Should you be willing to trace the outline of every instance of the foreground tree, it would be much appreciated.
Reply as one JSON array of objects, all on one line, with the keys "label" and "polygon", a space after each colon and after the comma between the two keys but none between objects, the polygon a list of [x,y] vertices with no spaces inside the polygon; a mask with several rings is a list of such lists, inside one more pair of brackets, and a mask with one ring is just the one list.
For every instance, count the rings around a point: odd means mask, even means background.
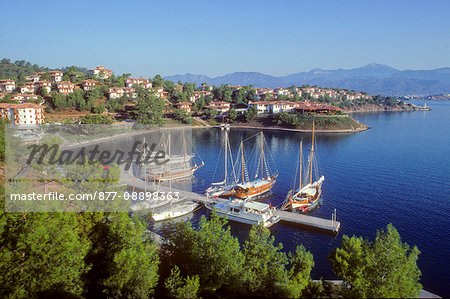
[{"label": "foreground tree", "polygon": [[87,241],[78,237],[78,223],[74,213],[6,213],[1,206],[0,219],[0,286],[0,297],[29,298],[49,294],[56,296],[81,295],[83,286],[81,278],[87,268],[83,260],[89,246]]},{"label": "foreground tree", "polygon": [[164,286],[168,291],[170,297],[175,298],[197,298],[197,294],[199,287],[199,279],[197,275],[192,277],[188,276],[185,278],[181,277],[179,268],[176,265],[171,271],[170,275],[165,281]]},{"label": "foreground tree", "polygon": [[91,268],[83,277],[85,284],[85,296],[95,298],[101,297],[118,298],[147,298],[153,294],[153,290],[157,283],[158,279],[158,270],[159,260],[156,246],[145,233],[145,226],[139,219],[132,219],[125,213],[106,213],[102,218],[95,222],[90,231],[89,238],[92,243],[89,251],[86,256],[85,262]]},{"label": "foreground tree", "polygon": [[410,248],[406,243],[402,243],[400,236],[396,229],[389,223],[386,231],[382,230],[377,232],[375,241],[371,242],[362,238],[353,236],[353,237],[344,236],[342,242],[342,248],[338,248],[330,255],[329,260],[335,273],[344,280],[344,291],[347,296],[366,297],[417,297],[422,287],[419,281],[421,273],[416,263],[420,252],[416,247]]},{"label": "foreground tree", "polygon": [[244,287],[244,291],[246,295],[266,297],[284,297],[293,298],[300,297],[303,290],[308,284],[310,280],[310,273],[314,264],[312,254],[307,251],[303,246],[299,246],[294,254],[287,254],[281,251],[283,247],[281,243],[274,245],[275,240],[268,229],[260,226],[253,226],[249,234],[248,240],[244,242],[243,251],[245,258],[245,262],[243,268],[243,274],[245,278]]},{"label": "foreground tree", "polygon": [[166,227],[163,234],[165,239],[161,251],[171,267],[177,265],[183,275],[199,275],[200,285],[199,293],[204,296],[213,294],[219,292],[225,292],[229,295],[238,289],[241,281],[241,271],[244,260],[237,238],[233,237],[227,224],[226,220],[219,218],[214,212],[209,222],[203,215],[197,229],[193,228],[190,223],[186,224],[182,223]]}]

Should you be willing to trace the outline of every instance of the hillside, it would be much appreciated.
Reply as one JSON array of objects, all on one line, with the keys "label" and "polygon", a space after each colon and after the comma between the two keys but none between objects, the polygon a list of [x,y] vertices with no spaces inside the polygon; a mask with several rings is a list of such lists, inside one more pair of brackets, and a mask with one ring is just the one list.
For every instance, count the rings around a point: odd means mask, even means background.
[{"label": "hillside", "polygon": [[[50,68],[37,65],[24,60],[20,60],[12,62],[10,59],[4,58],[0,61],[0,79],[10,79],[22,81],[26,78],[24,77],[35,74],[38,72],[46,72],[51,70]],[[83,68],[73,66],[69,67],[63,67],[59,69],[65,73],[70,71],[82,73],[87,76],[89,72],[87,68]]]},{"label": "hillside", "polygon": [[36,64],[32,64],[24,60],[12,62],[8,59],[5,58],[0,61],[0,79],[12,79],[16,80],[21,79],[23,80],[25,76],[32,75],[38,72],[42,72],[50,70],[49,68],[43,67]]}]

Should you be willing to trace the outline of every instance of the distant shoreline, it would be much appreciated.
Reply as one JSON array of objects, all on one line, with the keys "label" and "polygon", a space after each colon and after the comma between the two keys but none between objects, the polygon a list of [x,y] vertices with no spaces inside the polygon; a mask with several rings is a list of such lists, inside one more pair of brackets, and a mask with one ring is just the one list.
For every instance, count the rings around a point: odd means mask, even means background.
[{"label": "distant shoreline", "polygon": [[[268,130],[272,130],[287,131],[292,132],[307,133],[311,133],[313,129],[303,129],[287,128],[268,126],[267,127],[261,126],[252,126],[234,125],[236,126],[231,125],[230,128],[233,129],[247,129]],[[318,129],[314,131],[317,133],[356,133],[365,131],[369,129],[371,127],[364,125],[362,125],[364,126],[356,129],[348,129],[326,130],[322,130]],[[216,126],[214,127],[218,128],[220,127]]]}]

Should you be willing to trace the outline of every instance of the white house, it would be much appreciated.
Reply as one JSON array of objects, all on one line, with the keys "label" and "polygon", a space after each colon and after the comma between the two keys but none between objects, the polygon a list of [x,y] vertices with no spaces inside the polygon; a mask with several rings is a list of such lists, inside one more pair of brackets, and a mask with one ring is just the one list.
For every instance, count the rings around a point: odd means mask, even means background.
[{"label": "white house", "polygon": [[127,78],[126,81],[126,86],[129,87],[133,87],[136,85],[138,85],[145,89],[149,89],[152,88],[152,83],[148,80],[150,79],[136,78]]},{"label": "white house", "polygon": [[214,102],[210,102],[209,105],[206,106],[206,108],[211,108],[216,110],[221,114],[228,112],[230,109],[231,105],[229,102],[221,101],[216,101]]},{"label": "white house", "polygon": [[11,92],[15,90],[15,81],[10,79],[4,79],[0,80],[0,91],[7,92]]},{"label": "white house", "polygon": [[270,102],[267,106],[267,112],[271,114],[276,114],[282,112],[288,112],[295,111],[293,110],[297,107],[297,103],[293,102],[285,101],[272,101],[274,102]]},{"label": "white house", "polygon": [[112,71],[102,66],[99,66],[95,68],[91,70],[90,69],[90,74],[98,77],[99,78],[104,79],[108,78],[112,76]]},{"label": "white house", "polygon": [[82,82],[82,86],[83,90],[87,91],[92,89],[99,84],[99,81],[94,80],[90,79],[86,79],[88,80],[83,80]]},{"label": "white house", "polygon": [[263,114],[268,113],[268,105],[271,103],[268,101],[259,101],[255,102],[249,102],[248,108],[249,107],[255,106],[258,114]]},{"label": "white house", "polygon": [[62,81],[57,83],[57,88],[59,93],[67,95],[68,94],[73,92],[75,87],[75,84],[70,82],[64,81]]},{"label": "white house", "polygon": [[115,99],[120,98],[125,95],[126,95],[132,98],[136,98],[137,96],[137,95],[134,88],[128,87],[110,87],[109,90],[109,98],[111,99]]},{"label": "white house", "polygon": [[0,103],[0,117],[2,118],[11,120],[14,125],[33,125],[40,124],[44,123],[44,107],[40,105],[30,103],[14,104]]},{"label": "white house", "polygon": [[35,83],[35,92],[37,92],[40,88],[45,90],[48,93],[50,93],[51,89],[51,82],[47,81],[38,81],[36,82]]},{"label": "white house", "polygon": [[62,71],[56,70],[55,71],[51,71],[49,72],[52,79],[53,84],[54,83],[61,82],[63,78],[63,74],[64,75]]}]

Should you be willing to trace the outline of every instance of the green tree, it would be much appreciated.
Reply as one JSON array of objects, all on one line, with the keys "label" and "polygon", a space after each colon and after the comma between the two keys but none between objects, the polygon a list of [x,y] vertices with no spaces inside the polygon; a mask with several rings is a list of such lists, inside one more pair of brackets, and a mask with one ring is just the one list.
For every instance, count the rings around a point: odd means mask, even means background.
[{"label": "green tree", "polygon": [[67,100],[65,96],[55,91],[52,91],[51,93],[50,102],[52,106],[53,106],[55,110],[63,110],[68,108],[68,105]]},{"label": "green tree", "polygon": [[238,114],[236,110],[237,109],[231,108],[228,112],[228,117],[230,121],[230,122],[234,122],[237,118]]},{"label": "green tree", "polygon": [[164,83],[164,79],[158,74],[152,79],[153,87],[162,87]]},{"label": "green tree", "polygon": [[93,108],[93,112],[97,114],[101,114],[105,112],[106,107],[104,103],[100,103],[100,104],[94,106]]},{"label": "green tree", "polygon": [[289,279],[285,287],[285,293],[286,297],[294,298],[296,297],[298,298],[311,281],[310,276],[311,271],[314,265],[313,255],[302,245],[297,246],[295,254],[290,253],[289,256],[291,267],[288,272]]},{"label": "green tree", "polygon": [[217,115],[217,110],[212,108],[207,108],[209,109],[205,110],[205,115],[207,119],[214,119]]},{"label": "green tree", "polygon": [[378,231],[375,241],[371,242],[359,237],[349,237],[344,235],[342,242],[342,248],[338,248],[330,255],[329,260],[335,273],[344,280],[344,288],[347,296],[366,297],[417,297],[422,287],[419,281],[421,273],[416,263],[420,252],[416,247],[410,248],[406,243],[402,243],[400,236],[396,229],[390,223],[385,230]]},{"label": "green tree", "polygon": [[43,81],[52,81],[52,80],[51,76],[49,72],[46,72],[40,76],[40,80]]},{"label": "green tree", "polygon": [[274,237],[270,235],[270,231],[266,228],[259,226],[253,226],[250,231],[248,240],[244,241],[243,250],[245,260],[243,272],[245,276],[245,281],[244,286],[247,291],[256,295],[272,297],[273,296],[280,295],[279,290],[285,282],[287,277],[285,266],[288,262],[286,254],[281,251],[283,244],[274,245]]},{"label": "green tree", "polygon": [[195,101],[192,107],[193,112],[197,113],[201,111],[202,111],[205,106],[206,105],[204,96],[202,96],[196,101]]},{"label": "green tree", "polygon": [[[310,273],[314,264],[312,254],[307,251],[303,246],[298,246],[295,253],[287,255],[281,251],[283,247],[281,243],[274,245],[274,237],[270,235],[270,231],[266,228],[259,226],[253,226],[250,231],[248,240],[244,241],[243,250],[245,258],[243,273],[245,279],[244,288],[246,293],[251,293],[252,295],[268,297],[287,297],[289,298],[300,297],[302,291],[308,284],[310,280]],[[287,265],[291,265],[289,269]]]},{"label": "green tree", "polygon": [[2,208],[0,212],[0,269],[1,273],[0,278],[0,297],[28,298],[51,293],[55,296],[80,295],[82,291],[82,275],[86,272],[87,268],[83,260],[89,246],[86,240],[80,239],[78,235],[78,222],[74,213],[5,213]]},{"label": "green tree", "polygon": [[156,246],[145,233],[146,226],[139,220],[135,218],[131,219],[126,213],[106,213],[103,217],[94,224],[90,230],[89,238],[92,244],[86,256],[85,262],[91,268],[83,277],[85,284],[85,296],[95,298],[99,297],[122,298],[148,298],[153,292],[158,280],[158,268],[159,260]]},{"label": "green tree", "polygon": [[181,277],[179,268],[176,266],[174,266],[169,277],[165,281],[164,286],[168,291],[170,297],[175,298],[197,298],[197,293],[200,285],[198,276],[196,274],[192,277],[188,276],[185,278]]},{"label": "green tree", "polygon": [[273,97],[272,93],[266,93],[264,96],[264,101],[272,101]]},{"label": "green tree", "polygon": [[150,94],[149,94],[144,97],[140,99],[136,107],[136,122],[144,124],[164,124],[165,122],[163,113],[165,106],[163,99],[162,99]]},{"label": "green tree", "polygon": [[91,115],[87,114],[87,115],[80,117],[79,120],[81,124],[110,124],[113,122],[110,117],[102,115]]},{"label": "green tree", "polygon": [[185,122],[186,122],[189,117],[185,110],[183,109],[173,109],[172,114],[175,120],[176,119]]},{"label": "green tree", "polygon": [[209,222],[203,215],[200,220],[198,228],[193,228],[190,223],[175,224],[165,228],[163,233],[164,239],[162,246],[162,252],[171,265],[177,265],[183,275],[198,275],[200,282],[200,294],[205,295],[210,295],[219,290],[226,292],[229,295],[238,289],[241,279],[241,271],[244,260],[237,238],[233,237],[226,220],[219,218],[216,213],[213,213]]},{"label": "green tree", "polygon": [[251,122],[257,115],[257,108],[253,105],[251,106],[250,106],[244,114],[245,118],[245,119],[247,122]]}]

